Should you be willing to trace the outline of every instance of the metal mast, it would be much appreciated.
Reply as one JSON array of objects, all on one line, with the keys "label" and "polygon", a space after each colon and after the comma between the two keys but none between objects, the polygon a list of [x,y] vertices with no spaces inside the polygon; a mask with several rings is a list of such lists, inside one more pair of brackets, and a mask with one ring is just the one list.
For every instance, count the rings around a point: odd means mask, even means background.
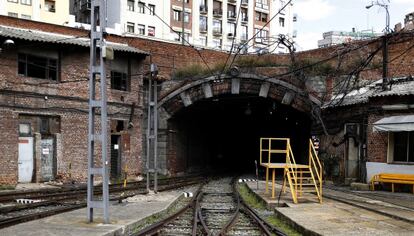
[{"label": "metal mast", "polygon": [[[93,212],[94,208],[102,208],[104,216],[104,223],[109,224],[109,201],[107,157],[108,145],[108,140],[107,101],[107,96],[106,73],[105,67],[106,43],[104,38],[106,26],[106,0],[91,0],[91,19],[90,48],[89,103],[88,147],[88,175],[87,198],[87,207],[88,211],[87,215],[89,222],[93,222]],[[102,176],[102,199],[97,199],[94,195],[94,179],[95,175]],[[95,120],[98,110],[100,113],[100,126],[95,127],[97,120]],[[96,97],[97,80],[99,77],[99,88],[100,96]],[[101,156],[100,162],[95,159],[95,156],[99,156],[99,152]],[[95,142],[100,142],[102,145],[95,145]],[[95,167],[95,160],[98,166]],[[97,155],[94,151],[98,151]]]},{"label": "metal mast", "polygon": [[[147,174],[146,178],[147,182],[147,190],[150,191],[150,181],[151,173],[155,174],[154,175],[154,187],[153,189],[156,194],[157,192],[157,173],[158,175],[157,159],[158,127],[158,115],[157,102],[158,98],[157,93],[157,82],[156,78],[158,71],[157,66],[151,63],[151,69],[148,88],[148,101],[147,134],[147,157],[146,164]],[[152,158],[153,164],[151,169],[151,164],[150,162]]]}]

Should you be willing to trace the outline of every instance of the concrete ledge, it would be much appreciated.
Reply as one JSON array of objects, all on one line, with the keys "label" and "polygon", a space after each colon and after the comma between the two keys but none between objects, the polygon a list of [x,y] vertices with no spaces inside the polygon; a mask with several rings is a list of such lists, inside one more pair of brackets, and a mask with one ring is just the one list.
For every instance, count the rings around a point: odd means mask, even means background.
[{"label": "concrete ledge", "polygon": [[371,190],[369,188],[369,184],[362,183],[356,182],[352,182],[350,186],[351,190],[363,191],[367,191]]}]

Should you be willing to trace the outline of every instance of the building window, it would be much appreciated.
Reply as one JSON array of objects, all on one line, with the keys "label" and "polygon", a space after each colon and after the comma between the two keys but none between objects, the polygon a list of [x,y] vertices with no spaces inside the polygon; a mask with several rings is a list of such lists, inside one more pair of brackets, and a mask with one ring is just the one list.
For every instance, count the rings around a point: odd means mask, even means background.
[{"label": "building window", "polygon": [[18,0],[8,0],[8,2],[17,3],[18,3]]},{"label": "building window", "polygon": [[145,35],[145,25],[139,24],[138,25],[138,34],[143,35]]},{"label": "building window", "polygon": [[111,89],[124,91],[128,91],[128,77],[126,73],[119,72],[115,71],[111,71]]},{"label": "building window", "polygon": [[213,34],[221,34],[222,32],[222,22],[219,20],[213,20]]},{"label": "building window", "polygon": [[200,45],[205,46],[207,46],[207,36],[200,36],[199,41],[200,39]]},{"label": "building window", "polygon": [[228,25],[228,34],[231,34],[231,36],[235,36],[236,24],[234,23],[229,22]]},{"label": "building window", "polygon": [[21,17],[22,19],[31,20],[31,16],[29,15],[22,14]]},{"label": "building window", "polygon": [[285,18],[281,17],[279,17],[279,25],[280,27],[284,27],[285,25]]},{"label": "building window", "polygon": [[151,15],[155,15],[155,5],[149,4],[148,6],[149,8],[149,12],[150,10],[149,14]]},{"label": "building window", "polygon": [[185,23],[189,23],[190,19],[190,13],[188,12],[184,12],[184,21]]},{"label": "building window", "polygon": [[241,37],[240,39],[244,41],[246,41],[248,38],[248,27],[246,26],[241,26]]},{"label": "building window", "polygon": [[266,10],[269,10],[268,1],[269,0],[256,0],[256,7],[259,8]]},{"label": "building window", "polygon": [[213,48],[217,48],[221,49],[222,44],[222,40],[220,39],[214,39],[213,38],[212,43]]},{"label": "building window", "polygon": [[397,132],[393,133],[394,139],[393,161],[396,162],[414,162],[414,131],[410,131],[412,132]]},{"label": "building window", "polygon": [[181,21],[181,11],[177,10],[173,10],[173,19],[176,21]]},{"label": "building window", "polygon": [[248,13],[247,9],[242,8],[241,11],[241,20],[247,22],[248,20]]},{"label": "building window", "polygon": [[30,0],[20,0],[21,4],[26,5],[31,5],[32,3],[32,1]]},{"label": "building window", "polygon": [[[175,32],[175,35],[174,40],[177,41],[182,41],[181,34],[182,36],[182,32],[177,31],[173,31]],[[184,33],[184,41],[189,42],[189,40],[190,34],[188,33]]]},{"label": "building window", "polygon": [[8,12],[8,16],[11,17],[16,17],[17,18],[18,17],[18,13],[10,12]]},{"label": "building window", "polygon": [[135,9],[134,10],[135,6],[135,0],[128,0],[127,3],[127,7],[128,11],[134,11]]},{"label": "building window", "polygon": [[155,27],[151,26],[148,26],[148,36],[155,36]]},{"label": "building window", "polygon": [[56,81],[58,80],[58,60],[50,58],[35,56],[24,54],[18,54],[18,74],[23,76],[36,78],[45,79]]},{"label": "building window", "polygon": [[174,39],[176,41],[181,41],[182,39],[181,40],[181,35],[182,33],[177,31],[173,31],[175,32],[174,36],[175,34]]},{"label": "building window", "polygon": [[145,3],[142,2],[138,2],[138,13],[146,14],[145,13]]},{"label": "building window", "polygon": [[127,32],[130,33],[135,33],[135,24],[131,22],[127,22]]},{"label": "building window", "polygon": [[208,28],[207,25],[207,17],[203,16],[200,16],[199,24],[199,28],[200,32],[206,32]]},{"label": "building window", "polygon": [[268,36],[268,31],[266,30],[262,30],[258,28],[255,28],[255,33],[256,37],[255,38],[255,42],[258,43],[267,44]]},{"label": "building window", "polygon": [[56,10],[55,5],[55,1],[47,0],[45,0],[45,11],[52,12],[54,13]]}]

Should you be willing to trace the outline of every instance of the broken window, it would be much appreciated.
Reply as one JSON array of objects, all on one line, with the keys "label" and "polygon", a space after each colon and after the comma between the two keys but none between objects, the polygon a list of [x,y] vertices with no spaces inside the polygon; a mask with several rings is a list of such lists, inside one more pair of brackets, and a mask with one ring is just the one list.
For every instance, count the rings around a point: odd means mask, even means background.
[{"label": "broken window", "polygon": [[128,91],[129,84],[128,75],[125,73],[115,71],[111,71],[111,89],[124,91]]},{"label": "broken window", "polygon": [[25,54],[18,54],[18,74],[23,76],[36,78],[52,80],[57,81],[58,79],[58,60],[50,58],[36,56]]}]

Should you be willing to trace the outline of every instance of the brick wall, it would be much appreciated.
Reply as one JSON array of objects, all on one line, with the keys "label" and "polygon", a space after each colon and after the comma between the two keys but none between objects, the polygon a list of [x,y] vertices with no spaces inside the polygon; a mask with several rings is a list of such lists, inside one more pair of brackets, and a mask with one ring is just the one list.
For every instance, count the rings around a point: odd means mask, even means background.
[{"label": "brick wall", "polygon": [[0,168],[1,166],[0,175],[0,184],[15,184],[17,181],[18,161],[17,157],[18,147],[18,118],[16,113],[8,109],[0,108],[0,130],[3,132],[0,132],[0,139],[2,140],[0,143],[0,148],[1,152],[0,157]]}]

